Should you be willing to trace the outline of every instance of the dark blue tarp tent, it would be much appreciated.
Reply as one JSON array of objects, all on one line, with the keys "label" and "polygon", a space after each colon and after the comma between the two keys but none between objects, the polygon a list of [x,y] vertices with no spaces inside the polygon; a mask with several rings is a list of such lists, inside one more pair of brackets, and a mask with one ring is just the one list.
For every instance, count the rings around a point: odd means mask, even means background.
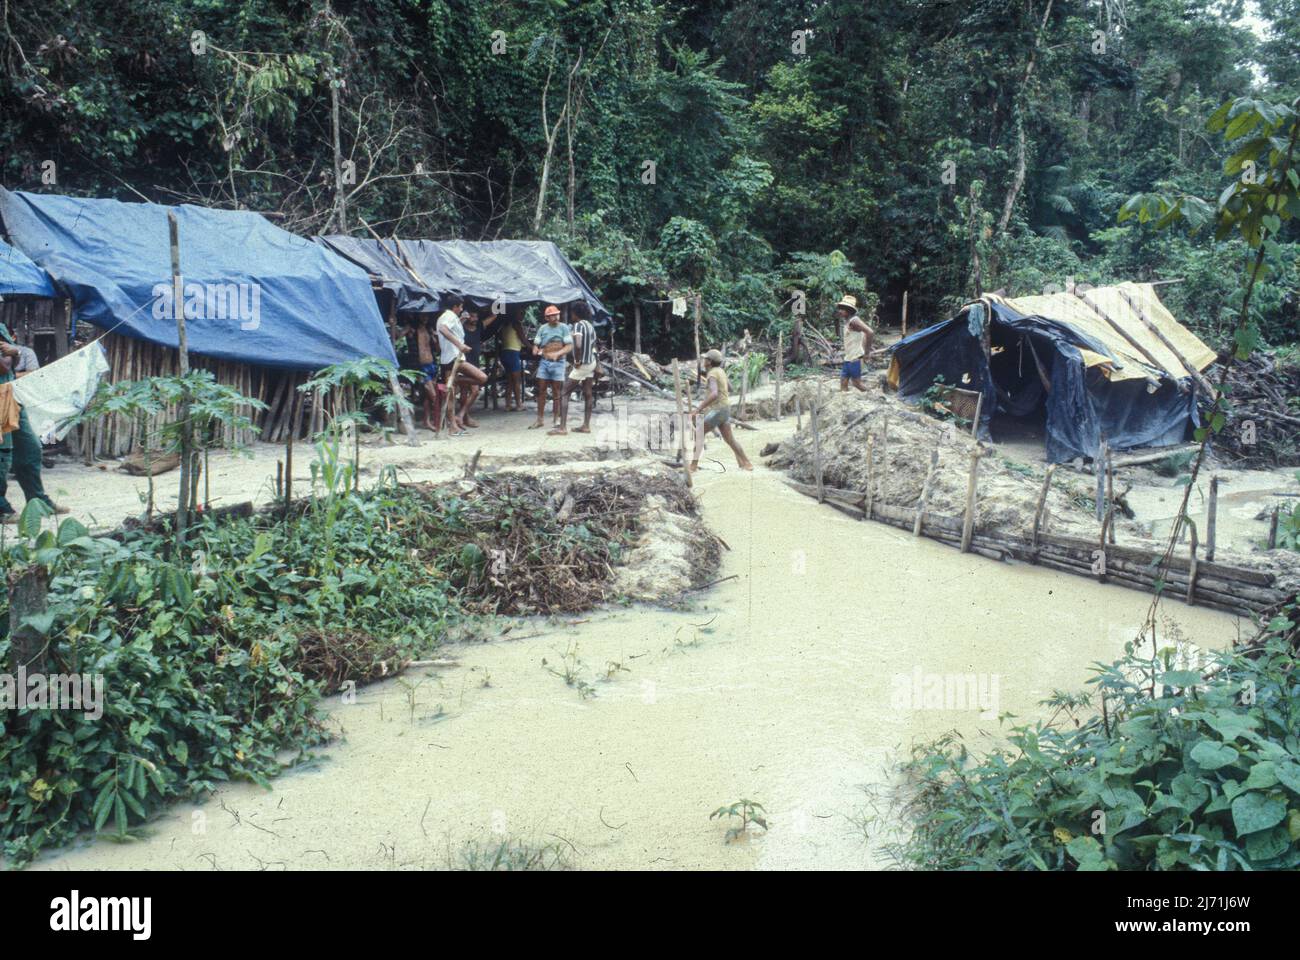
[{"label": "dark blue tarp tent", "polygon": [[608,318],[609,312],[552,241],[383,240],[334,235],[316,238],[318,242],[365,269],[397,297],[398,311],[435,312],[442,293],[458,293],[477,307],[486,307],[498,300],[508,305],[544,302],[562,304],[584,299],[598,320]]},{"label": "dark blue tarp tent", "polygon": [[935,382],[982,393],[979,436],[989,439],[989,424],[996,413],[1019,417],[1044,415],[1047,457],[1050,462],[1096,457],[1103,439],[1111,450],[1179,444],[1199,421],[1190,375],[1146,324],[1157,326],[1200,370],[1214,361],[1214,353],[1169,315],[1147,285],[1127,284],[1095,289],[1084,296],[1058,294],[1008,300],[992,296],[968,305],[956,316],[904,338],[892,347],[889,380],[904,400],[919,401]]},{"label": "dark blue tarp tent", "polygon": [[56,294],[47,274],[20,251],[0,240],[0,298],[15,296],[28,296],[54,298]]},{"label": "dark blue tarp tent", "polygon": [[73,300],[74,318],[105,330],[173,347],[177,346],[177,330],[172,305],[168,210],[177,214],[188,347],[192,352],[214,358],[271,367],[310,369],[368,356],[396,362],[396,357],[364,270],[306,240],[281,230],[256,213],[23,193],[0,190],[0,218],[13,244],[44,269]]}]

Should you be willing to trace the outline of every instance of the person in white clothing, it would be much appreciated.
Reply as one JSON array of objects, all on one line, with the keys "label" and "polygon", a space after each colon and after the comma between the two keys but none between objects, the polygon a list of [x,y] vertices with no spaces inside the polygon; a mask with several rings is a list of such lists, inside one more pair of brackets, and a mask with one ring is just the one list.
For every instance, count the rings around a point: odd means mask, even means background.
[{"label": "person in white clothing", "polygon": [[[451,436],[465,435],[468,412],[486,379],[486,375],[476,366],[466,361],[465,356],[469,349],[465,341],[465,332],[460,317],[463,307],[463,300],[458,294],[449,294],[443,297],[444,312],[439,316],[437,327],[440,349],[440,360],[447,389],[448,414],[451,420]],[[458,386],[465,386],[462,402],[458,411],[455,400]]]}]

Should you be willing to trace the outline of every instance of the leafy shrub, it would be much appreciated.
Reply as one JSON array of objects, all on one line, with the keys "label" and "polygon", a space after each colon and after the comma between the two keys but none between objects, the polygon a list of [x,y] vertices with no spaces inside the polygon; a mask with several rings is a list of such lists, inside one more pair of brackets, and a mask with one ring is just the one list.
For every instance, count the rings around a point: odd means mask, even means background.
[{"label": "leafy shrub", "polygon": [[1173,669],[1171,649],[1146,659],[1129,644],[1122,660],[1101,669],[1092,680],[1103,698],[1101,715],[1081,716],[1091,696],[1057,697],[1046,703],[1057,710],[1050,721],[1012,728],[1009,749],[998,749],[977,760],[955,736],[916,748],[901,770],[916,787],[908,802],[915,827],[908,839],[889,848],[900,864],[923,869],[1079,869],[1083,870],[1210,869],[1294,869],[1300,862],[1300,712],[1294,710],[1300,688],[1295,672],[1296,603],[1291,603],[1270,624],[1263,640],[1247,648],[1215,652],[1206,671]]},{"label": "leafy shrub", "polygon": [[[45,847],[66,842],[81,830],[112,827],[119,835],[169,802],[202,794],[220,782],[243,778],[265,785],[281,768],[280,751],[310,747],[325,738],[316,710],[321,696],[343,679],[367,680],[387,671],[389,664],[435,646],[458,613],[449,585],[436,566],[412,562],[410,545],[393,521],[416,510],[415,493],[389,486],[363,495],[344,495],[326,518],[313,509],[283,522],[268,516],[199,525],[191,530],[191,556],[178,558],[170,537],[150,532],[127,532],[115,537],[92,537],[76,519],[66,519],[52,532],[25,510],[23,541],[7,549],[0,564],[11,577],[35,563],[50,570],[46,614],[27,618],[48,640],[49,672],[98,674],[104,676],[103,715],[95,720],[82,711],[0,711],[0,839],[6,859],[21,866]],[[11,637],[0,638],[0,664],[9,670]],[[8,624],[8,594],[0,602],[0,623]]]}]

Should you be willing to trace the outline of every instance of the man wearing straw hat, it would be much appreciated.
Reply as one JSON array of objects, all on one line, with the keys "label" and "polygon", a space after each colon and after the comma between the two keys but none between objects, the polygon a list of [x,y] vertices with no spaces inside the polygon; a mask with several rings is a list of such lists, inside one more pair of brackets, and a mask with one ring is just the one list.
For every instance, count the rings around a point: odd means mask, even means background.
[{"label": "man wearing straw hat", "polygon": [[704,446],[705,434],[716,430],[732,450],[741,469],[749,472],[754,468],[734,435],[730,422],[729,382],[723,366],[724,360],[722,353],[716,349],[711,349],[702,357],[708,369],[705,378],[707,385],[706,397],[692,414],[695,437],[695,449],[688,467],[688,473],[697,470]]},{"label": "man wearing straw hat", "polygon": [[847,392],[850,382],[859,392],[867,390],[861,381],[863,360],[870,351],[874,340],[874,334],[869,325],[857,315],[857,298],[846,294],[837,305],[836,310],[843,327],[844,359],[841,375],[841,392]]}]

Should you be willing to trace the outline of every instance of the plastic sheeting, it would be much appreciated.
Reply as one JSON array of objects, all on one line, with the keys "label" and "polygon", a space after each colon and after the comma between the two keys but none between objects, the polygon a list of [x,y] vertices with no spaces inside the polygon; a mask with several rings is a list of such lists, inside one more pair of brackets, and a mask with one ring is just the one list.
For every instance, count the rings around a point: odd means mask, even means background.
[{"label": "plastic sheeting", "polygon": [[446,293],[460,294],[476,306],[485,307],[499,300],[507,304],[587,302],[597,319],[608,318],[609,312],[553,242],[505,240],[476,242],[460,240],[439,241],[386,239],[382,241],[335,235],[315,238],[319,243],[364,268],[397,296],[398,310],[417,312],[437,312],[440,297]]},{"label": "plastic sheeting", "polygon": [[105,330],[174,347],[178,339],[172,304],[168,210],[177,214],[188,350],[214,358],[274,367],[314,370],[341,361],[372,357],[397,362],[365,270],[275,226],[257,213],[23,193],[0,190],[0,214],[11,240],[73,298],[74,318]]},{"label": "plastic sheeting", "polygon": [[47,274],[20,251],[0,239],[0,298],[20,295],[51,298],[55,297],[56,293]]},{"label": "plastic sheeting", "polygon": [[[989,423],[996,412],[1025,417],[1042,405],[1046,413],[1046,454],[1051,463],[1097,455],[1103,438],[1112,450],[1182,443],[1189,427],[1198,425],[1194,395],[1187,378],[1176,378],[1144,365],[1142,377],[1113,378],[1107,376],[1121,360],[1111,354],[1109,344],[1064,322],[1036,315],[1025,316],[995,298],[991,303],[990,345],[1001,350],[986,360],[979,336],[972,333],[970,310],[907,337],[892,347],[890,377],[903,399],[916,402],[940,376],[950,385],[984,393],[979,436],[989,439]],[[1094,355],[1106,363],[1091,361]]]},{"label": "plastic sheeting", "polygon": [[28,415],[30,423],[42,443],[53,443],[64,438],[72,427],[65,421],[83,411],[94,395],[101,377],[110,370],[102,343],[95,341],[14,381],[13,393]]}]

